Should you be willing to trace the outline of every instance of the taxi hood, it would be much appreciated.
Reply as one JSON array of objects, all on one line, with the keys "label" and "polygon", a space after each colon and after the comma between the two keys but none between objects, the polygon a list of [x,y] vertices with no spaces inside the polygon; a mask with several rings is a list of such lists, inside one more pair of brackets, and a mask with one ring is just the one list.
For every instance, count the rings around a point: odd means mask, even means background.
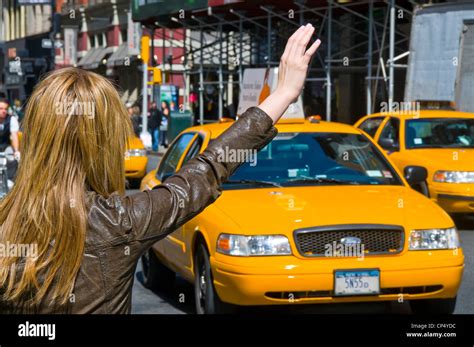
[{"label": "taxi hood", "polygon": [[434,148],[432,149],[414,149],[406,150],[403,155],[405,161],[411,165],[418,165],[426,167],[431,173],[433,173],[438,170],[463,171],[474,171],[474,149],[451,148],[447,149]]},{"label": "taxi hood", "polygon": [[287,234],[296,229],[308,227],[343,224],[375,224],[402,225],[405,229],[448,228],[454,225],[453,221],[438,205],[419,193],[404,186],[360,186],[356,185],[348,186],[314,186],[228,190],[224,191],[222,195],[214,204],[219,211],[231,218],[244,234],[264,233],[278,233]]}]

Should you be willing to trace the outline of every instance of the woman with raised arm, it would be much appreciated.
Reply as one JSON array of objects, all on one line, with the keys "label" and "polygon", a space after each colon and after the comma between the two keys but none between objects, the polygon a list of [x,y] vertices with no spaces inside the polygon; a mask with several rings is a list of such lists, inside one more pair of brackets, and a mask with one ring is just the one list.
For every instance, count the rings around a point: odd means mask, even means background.
[{"label": "woman with raised arm", "polygon": [[179,171],[153,190],[125,197],[124,157],[127,141],[132,132],[131,123],[126,110],[112,84],[99,75],[74,68],[55,70],[37,85],[28,103],[23,124],[22,158],[14,188],[0,203],[0,244],[26,249],[26,254],[10,254],[0,257],[0,313],[131,313],[131,294],[135,269],[140,256],[157,241],[164,237],[195,216],[219,197],[221,184],[237,169],[240,163],[221,162],[217,159],[225,149],[259,150],[271,141],[277,132],[274,126],[292,101],[298,97],[303,87],[310,59],[320,44],[319,40],[307,48],[315,29],[309,24],[298,29],[290,38],[281,59],[278,88],[258,106],[248,110],[201,154],[188,162]]}]

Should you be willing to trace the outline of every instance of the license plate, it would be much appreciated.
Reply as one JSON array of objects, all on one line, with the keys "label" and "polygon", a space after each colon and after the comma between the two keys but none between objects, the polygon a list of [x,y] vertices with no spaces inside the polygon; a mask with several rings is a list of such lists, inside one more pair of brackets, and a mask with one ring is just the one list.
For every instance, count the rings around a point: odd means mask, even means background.
[{"label": "license plate", "polygon": [[340,271],[335,271],[334,276],[335,276],[334,283],[334,291],[336,296],[359,295],[372,295],[380,293],[380,271],[375,269],[369,270],[362,270]]}]

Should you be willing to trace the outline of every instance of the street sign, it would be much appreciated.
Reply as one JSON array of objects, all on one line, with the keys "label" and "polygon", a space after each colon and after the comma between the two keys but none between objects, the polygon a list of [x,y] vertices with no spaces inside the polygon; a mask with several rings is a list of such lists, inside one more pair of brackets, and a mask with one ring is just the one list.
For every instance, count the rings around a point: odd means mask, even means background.
[{"label": "street sign", "polygon": [[63,48],[64,44],[64,42],[60,40],[56,40],[55,42],[54,40],[54,47],[58,49],[61,48]]},{"label": "street sign", "polygon": [[[272,68],[268,69],[262,68],[249,68],[244,70],[242,87],[240,91],[240,95],[237,113],[238,115],[242,115],[249,107],[258,106],[270,93],[276,89],[278,81],[278,68]],[[295,119],[304,120],[304,115],[301,94],[297,99],[297,101],[291,104],[283,115],[282,120],[287,119]]]},{"label": "street sign", "polygon": [[41,45],[43,47],[41,48],[50,49],[53,47],[53,43],[51,39],[42,39]]}]

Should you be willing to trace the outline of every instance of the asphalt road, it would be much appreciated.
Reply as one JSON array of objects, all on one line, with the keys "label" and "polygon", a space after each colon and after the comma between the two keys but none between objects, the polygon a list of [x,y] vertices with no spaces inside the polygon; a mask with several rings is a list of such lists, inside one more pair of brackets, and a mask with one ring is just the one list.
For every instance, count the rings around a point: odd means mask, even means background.
[{"label": "asphalt road", "polygon": [[[142,282],[141,266],[139,262],[136,272],[132,300],[132,313],[139,314],[179,314],[194,313],[194,300],[193,287],[178,276],[174,289],[168,293],[160,292],[153,292],[143,287]],[[407,314],[411,313],[408,303],[389,302],[387,303],[372,303],[304,305],[246,308],[244,312],[255,313],[262,312],[297,313],[359,313],[363,314],[378,313],[384,313]],[[474,290],[474,217],[456,221],[460,234],[462,246],[465,254],[465,270],[460,290],[458,294],[458,299],[455,314],[474,314],[474,301],[472,297]],[[148,171],[156,167],[159,158],[155,156],[150,156]],[[128,194],[132,194],[136,191],[130,190]]]}]

